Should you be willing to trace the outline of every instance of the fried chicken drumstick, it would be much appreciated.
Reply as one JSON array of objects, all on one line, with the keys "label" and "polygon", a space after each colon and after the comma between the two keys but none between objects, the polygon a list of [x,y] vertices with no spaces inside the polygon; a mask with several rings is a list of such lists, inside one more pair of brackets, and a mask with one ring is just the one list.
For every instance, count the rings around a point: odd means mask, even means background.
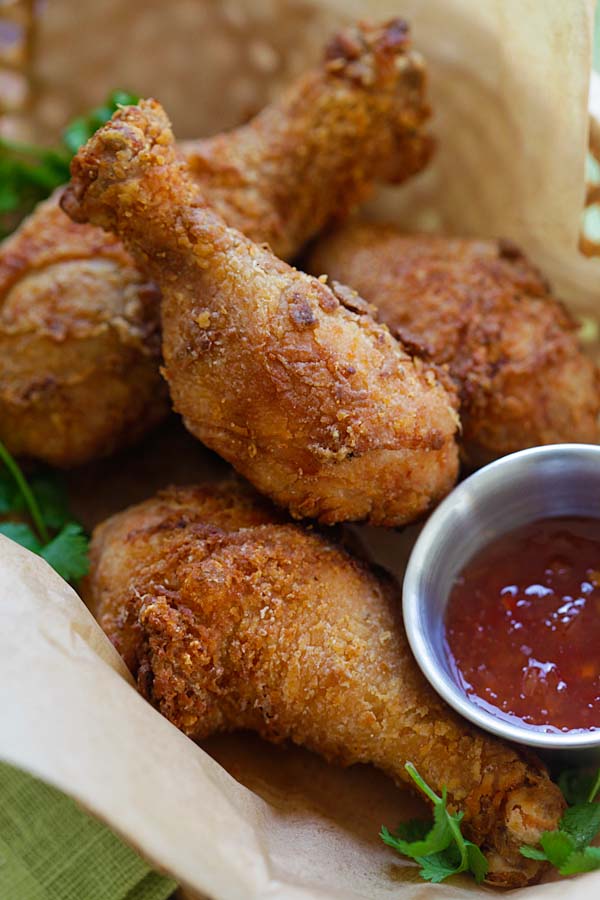
[{"label": "fried chicken drumstick", "polygon": [[38,458],[56,466],[71,466],[105,455],[138,438],[168,413],[168,392],[159,374],[160,338],[157,312],[160,298],[158,290],[135,266],[132,259],[116,239],[98,229],[82,227],[71,222],[52,198],[38,206],[36,211],[0,249],[0,439],[13,454]]},{"label": "fried chicken drumstick", "polygon": [[[38,207],[19,231],[0,246],[0,439],[14,453],[39,458],[57,466],[68,466],[104,455],[139,437],[167,413],[167,397],[159,372],[158,348],[159,310],[158,296],[117,241],[90,225],[75,225],[56,207],[56,199]],[[343,30],[329,42],[323,63],[291,85],[280,101],[268,107],[249,124],[230,133],[180,145],[202,194],[228,222],[259,242],[268,241],[279,256],[292,255],[329,220],[340,217],[367,194],[375,178],[401,181],[425,165],[431,148],[430,139],[419,129],[430,113],[425,100],[425,71],[419,55],[411,51],[406,25],[397,19],[377,28],[361,25]]]},{"label": "fried chicken drumstick", "polygon": [[401,182],[420,171],[429,160],[433,141],[421,129],[431,113],[425,99],[426,73],[421,57],[410,49],[409,29],[405,22],[397,19],[380,26],[359,25],[348,27],[334,36],[327,45],[322,66],[297,81],[278,101],[268,106],[247,125],[207,140],[183,142],[180,146],[204,199],[230,224],[258,243],[267,242],[277,256],[290,260],[306,242],[331,221],[349,213],[371,191],[375,181]]},{"label": "fried chicken drumstick", "polygon": [[188,736],[199,742],[215,732],[252,729],[274,743],[289,739],[343,765],[373,763],[400,784],[411,783],[403,766],[409,759],[438,794],[446,784],[451,806],[464,811],[465,833],[483,847],[490,865],[489,882],[506,886],[524,884],[540,875],[540,864],[519,855],[522,843],[536,844],[541,831],[555,827],[564,807],[561,795],[540,763],[465,723],[429,687],[413,659],[398,617],[399,589],[389,580],[378,576],[333,543],[297,525],[286,524],[268,505],[235,484],[168,490],[109,519],[97,528],[92,541],[92,567],[84,592],[94,614],[127,663],[143,695]]},{"label": "fried chicken drumstick", "polygon": [[214,212],[198,203],[197,192],[177,154],[167,118],[158,102],[147,101],[120,111],[80,151],[72,164],[72,181],[63,197],[64,207],[76,221],[89,221],[114,231],[161,287],[165,371],[174,404],[192,433],[227,460],[261,490],[299,517],[310,516],[327,523],[365,519],[374,524],[399,525],[420,514],[452,487],[457,472],[456,417],[451,397],[436,380],[434,371],[409,357],[387,331],[362,310],[363,302],[347,289],[332,290],[322,282],[294,269],[225,224]]},{"label": "fried chicken drumstick", "polygon": [[480,465],[502,455],[531,446],[566,441],[599,442],[600,387],[597,369],[582,351],[577,339],[575,323],[561,303],[553,297],[543,277],[515,246],[503,241],[462,240],[420,235],[406,236],[393,226],[352,223],[318,242],[308,261],[308,270],[348,282],[377,308],[380,320],[420,355],[447,367],[459,390],[463,454],[470,465]]}]

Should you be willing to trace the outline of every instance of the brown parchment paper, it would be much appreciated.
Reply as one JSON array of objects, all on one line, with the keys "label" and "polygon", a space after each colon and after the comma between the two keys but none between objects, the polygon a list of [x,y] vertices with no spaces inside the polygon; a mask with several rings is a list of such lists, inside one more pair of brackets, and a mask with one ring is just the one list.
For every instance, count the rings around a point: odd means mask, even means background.
[{"label": "brown parchment paper", "polygon": [[[129,1],[54,0],[46,5],[38,37],[35,76],[39,94],[31,122],[32,131],[48,137],[71,115],[94,103],[116,84],[162,99],[181,137],[204,134],[242,121],[320,53],[325,35],[339,22],[352,17],[403,15],[411,21],[415,42],[428,58],[439,150],[431,169],[405,188],[380,191],[369,206],[369,215],[394,219],[408,227],[477,235],[503,235],[519,242],[543,268],[575,311],[596,314],[599,308],[598,261],[583,259],[576,250],[583,202],[593,2],[584,0],[379,0],[369,3],[352,0],[170,0]],[[413,866],[390,853],[377,838],[379,827],[416,813],[419,804],[370,767],[338,770],[299,748],[274,748],[249,735],[218,737],[199,749],[139,698],[121,661],[77,596],[43,561],[0,537],[0,758],[28,770],[72,795],[151,860],[180,880],[190,895],[228,900],[309,900],[380,900],[461,900],[495,893],[463,878],[444,885],[424,885]],[[168,484],[218,478],[228,468],[172,422],[131,452],[69,474],[76,514],[88,525]],[[417,528],[398,533],[357,527],[356,537],[400,577]],[[600,895],[600,872],[513,892],[531,900],[593,900]]]}]

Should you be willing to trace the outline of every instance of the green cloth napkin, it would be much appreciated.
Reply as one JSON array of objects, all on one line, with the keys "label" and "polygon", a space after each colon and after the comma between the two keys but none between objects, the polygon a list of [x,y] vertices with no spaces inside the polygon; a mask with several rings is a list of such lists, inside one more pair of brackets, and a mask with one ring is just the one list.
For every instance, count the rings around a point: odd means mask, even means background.
[{"label": "green cloth napkin", "polygon": [[74,801],[53,788],[10,766],[0,763],[0,900],[167,900],[177,888],[175,881],[155,873],[147,863],[108,829],[82,811]]}]

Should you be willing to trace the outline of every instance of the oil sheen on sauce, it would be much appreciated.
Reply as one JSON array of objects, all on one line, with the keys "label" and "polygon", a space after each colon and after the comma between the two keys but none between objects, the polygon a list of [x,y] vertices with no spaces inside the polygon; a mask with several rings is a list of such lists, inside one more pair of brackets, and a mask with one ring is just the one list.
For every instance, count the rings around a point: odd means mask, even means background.
[{"label": "oil sheen on sauce", "polygon": [[560,517],[541,520],[515,530],[482,549],[464,568],[451,590],[446,616],[446,648],[456,680],[472,702],[505,719],[517,720],[534,728],[550,731],[592,730],[600,728],[600,519]]}]

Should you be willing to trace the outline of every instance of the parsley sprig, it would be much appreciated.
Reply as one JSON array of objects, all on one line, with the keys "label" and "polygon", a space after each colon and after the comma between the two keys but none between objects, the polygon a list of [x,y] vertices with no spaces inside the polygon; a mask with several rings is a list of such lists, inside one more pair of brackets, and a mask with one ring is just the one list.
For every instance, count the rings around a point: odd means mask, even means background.
[{"label": "parsley sprig", "polygon": [[423,879],[431,882],[438,883],[453,875],[463,872],[471,872],[478,883],[482,882],[488,870],[488,864],[479,847],[464,838],[460,826],[464,813],[451,813],[447,807],[447,788],[443,787],[442,796],[437,795],[421,777],[412,763],[407,762],[405,768],[417,786],[433,805],[433,823],[419,819],[413,819],[401,824],[395,832],[391,833],[384,825],[379,835],[383,841],[398,852],[415,860],[420,866],[420,874]]},{"label": "parsley sprig", "polygon": [[600,770],[594,777],[579,771],[568,771],[561,774],[559,784],[568,803],[572,804],[564,813],[556,830],[541,833],[539,848],[527,846],[521,847],[521,854],[527,858],[547,861],[556,867],[559,873],[566,876],[594,870],[600,868],[600,847],[589,846],[600,831],[600,803],[594,802],[600,789]]},{"label": "parsley sprig", "polygon": [[63,132],[60,145],[55,148],[41,147],[14,141],[7,138],[0,138],[0,238],[12,231],[23,217],[29,213],[39,201],[49,196],[55,188],[69,180],[69,165],[73,156],[95,131],[108,120],[119,106],[137,103],[137,96],[121,90],[115,90],[110,94],[105,103],[71,122]]},{"label": "parsley sprig", "polygon": [[[81,525],[71,519],[64,489],[55,475],[36,474],[28,482],[19,466],[4,445],[0,441],[0,460],[3,465],[0,469],[0,517],[10,517],[10,521],[0,522],[0,533],[42,557],[67,581],[77,581],[89,571],[88,541]],[[29,522],[22,520],[28,518]]]}]

